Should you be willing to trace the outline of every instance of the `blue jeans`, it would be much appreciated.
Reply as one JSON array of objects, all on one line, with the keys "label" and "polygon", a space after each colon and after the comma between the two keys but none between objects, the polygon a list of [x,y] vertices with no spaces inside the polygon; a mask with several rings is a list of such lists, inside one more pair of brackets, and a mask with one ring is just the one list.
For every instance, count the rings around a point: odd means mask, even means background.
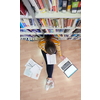
[{"label": "blue jeans", "polygon": [[48,76],[48,78],[52,78],[53,68],[54,70],[54,65],[52,64],[53,65],[48,65],[47,63],[46,54],[42,49],[41,51],[43,56],[46,64],[46,69]]}]

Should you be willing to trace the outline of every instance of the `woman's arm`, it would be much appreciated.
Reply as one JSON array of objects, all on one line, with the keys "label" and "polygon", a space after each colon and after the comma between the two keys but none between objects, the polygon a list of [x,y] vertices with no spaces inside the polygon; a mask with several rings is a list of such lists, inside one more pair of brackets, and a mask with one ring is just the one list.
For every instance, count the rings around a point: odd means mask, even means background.
[{"label": "woman's arm", "polygon": [[60,46],[60,42],[57,44],[56,45],[57,51],[59,55],[59,56],[62,60],[66,58],[62,55]]}]

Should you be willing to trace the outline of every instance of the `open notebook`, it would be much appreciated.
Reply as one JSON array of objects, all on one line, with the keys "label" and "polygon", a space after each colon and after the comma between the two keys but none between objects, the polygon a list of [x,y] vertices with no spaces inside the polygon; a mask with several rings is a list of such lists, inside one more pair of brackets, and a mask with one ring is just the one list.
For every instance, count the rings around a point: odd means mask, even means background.
[{"label": "open notebook", "polygon": [[59,64],[58,65],[58,66],[68,78],[71,76],[78,70],[72,63],[68,58],[66,58]]},{"label": "open notebook", "polygon": [[40,75],[42,68],[41,66],[31,59],[29,59],[25,66],[26,66],[24,73],[24,75],[25,75],[34,79],[38,79]]},{"label": "open notebook", "polygon": [[46,53],[47,63],[48,65],[55,64],[56,64],[56,54],[51,54],[53,55],[47,54]]}]

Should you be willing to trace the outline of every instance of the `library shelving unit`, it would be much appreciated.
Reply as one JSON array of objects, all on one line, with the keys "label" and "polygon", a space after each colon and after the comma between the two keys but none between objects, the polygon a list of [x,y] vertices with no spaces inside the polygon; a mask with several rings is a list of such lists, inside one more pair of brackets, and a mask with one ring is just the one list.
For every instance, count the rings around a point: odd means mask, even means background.
[{"label": "library shelving unit", "polygon": [[[51,27],[41,27],[38,22],[38,21],[35,20],[42,18],[44,19],[45,18],[61,18],[62,19],[67,18],[76,19],[80,18],[81,20],[81,14],[79,13],[73,14],[70,12],[64,12],[66,13],[60,12],[52,12],[38,13],[34,13],[30,7],[28,6],[26,5],[28,4],[25,4],[26,1],[28,0],[25,1],[26,0],[22,0],[24,1],[24,5],[27,6],[28,12],[31,13],[26,15],[27,16],[21,15],[20,16],[21,19],[25,18],[28,19],[33,18],[36,22],[37,26],[33,26],[22,28],[20,29],[41,29],[39,30],[46,29],[69,29],[71,30],[66,33],[58,32],[51,33],[47,33],[39,32],[41,33],[27,32],[20,32],[20,35],[38,35],[42,34],[40,35],[45,34],[53,34],[54,35],[59,34],[57,35],[61,34],[63,35],[67,35],[71,36],[73,31],[76,29],[81,29],[81,27],[76,27],[76,26],[64,28],[54,27],[55,28]],[[82,34],[80,33],[75,33],[78,34]]]}]

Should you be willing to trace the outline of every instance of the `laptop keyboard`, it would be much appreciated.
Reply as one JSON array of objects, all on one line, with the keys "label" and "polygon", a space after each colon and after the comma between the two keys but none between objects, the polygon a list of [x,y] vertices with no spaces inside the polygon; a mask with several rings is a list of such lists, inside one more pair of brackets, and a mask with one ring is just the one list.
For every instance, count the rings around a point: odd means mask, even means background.
[{"label": "laptop keyboard", "polygon": [[68,60],[61,68],[63,70],[67,69],[71,64]]}]

